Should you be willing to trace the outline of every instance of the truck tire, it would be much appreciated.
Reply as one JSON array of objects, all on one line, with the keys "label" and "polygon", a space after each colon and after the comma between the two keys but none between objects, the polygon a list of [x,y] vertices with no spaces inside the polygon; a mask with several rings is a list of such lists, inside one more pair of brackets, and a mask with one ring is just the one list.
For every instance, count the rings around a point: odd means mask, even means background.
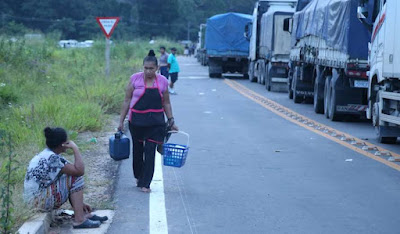
[{"label": "truck tire", "polygon": [[259,83],[262,85],[266,84],[265,83],[265,74],[266,68],[264,63],[262,63],[260,64],[259,75]]},{"label": "truck tire", "polygon": [[248,69],[249,71],[248,63],[244,64],[243,63],[242,70],[243,78],[245,79],[249,79]]},{"label": "truck tire", "polygon": [[289,99],[293,99],[293,91],[290,86],[288,93],[288,95]]},{"label": "truck tire", "polygon": [[294,76],[293,74],[294,72],[292,66],[292,64],[289,65],[291,65],[289,70],[287,82],[288,90],[288,97],[289,99],[293,99],[292,81]]},{"label": "truck tire", "polygon": [[266,66],[265,74],[264,78],[265,76],[265,86],[267,90],[267,91],[271,91],[271,85],[272,87],[270,76],[268,63]]},{"label": "truck tire", "polygon": [[324,99],[321,99],[317,97],[321,95],[320,94],[321,90],[319,89],[318,84],[319,83],[315,82],[314,87],[314,102],[313,100],[314,105],[314,109],[315,113],[319,114],[323,114],[324,112]]},{"label": "truck tire", "polygon": [[294,74],[293,78],[294,77],[292,81],[293,91],[293,99],[294,103],[300,103],[304,101],[304,96],[299,95],[297,92],[297,83],[298,73],[297,75],[298,69],[296,69],[294,73]]},{"label": "truck tire", "polygon": [[330,99],[330,85],[331,77],[329,76],[325,78],[324,93],[324,113],[327,119],[328,118],[329,118]]},{"label": "truck tire", "polygon": [[248,73],[248,77],[250,82],[256,82],[256,79],[254,75],[254,62],[250,62],[249,64]]},{"label": "truck tire", "polygon": [[386,137],[382,135],[382,130],[379,123],[379,111],[380,113],[379,106],[379,93],[377,93],[376,100],[373,104],[372,111],[372,121],[374,128],[375,126],[375,131],[379,142],[381,143],[388,144],[395,144],[397,140],[397,137]]},{"label": "truck tire", "polygon": [[330,87],[330,91],[329,112],[329,119],[331,119],[331,121],[337,121],[341,120],[342,115],[341,117],[337,112],[336,107],[337,100],[336,91],[334,85],[331,84]]},{"label": "truck tire", "polygon": [[292,84],[293,75],[291,79],[289,77],[287,82],[288,82],[287,86],[288,84],[288,97],[289,99],[293,99],[293,95]]},{"label": "truck tire", "polygon": [[209,77],[212,78],[221,78],[222,76],[222,74],[220,73],[209,73]]}]

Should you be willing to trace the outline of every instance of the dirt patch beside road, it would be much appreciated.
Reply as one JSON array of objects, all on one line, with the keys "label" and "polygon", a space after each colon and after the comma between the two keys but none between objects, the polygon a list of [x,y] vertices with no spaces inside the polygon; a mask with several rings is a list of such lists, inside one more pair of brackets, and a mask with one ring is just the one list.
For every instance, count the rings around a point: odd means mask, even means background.
[{"label": "dirt patch beside road", "polygon": [[[83,132],[78,135],[76,142],[81,151],[81,152],[85,166],[85,182],[84,199],[85,203],[89,204],[96,210],[114,209],[113,196],[116,184],[120,162],[113,160],[109,155],[109,137],[113,135],[117,126],[118,126],[119,116],[113,114],[106,125],[101,132]],[[62,215],[54,217],[53,223],[51,225],[50,233],[68,233],[72,223],[71,216]],[[71,210],[73,209],[68,202],[63,205],[62,209]],[[73,156],[68,154],[67,158],[73,163]]]},{"label": "dirt patch beside road", "polygon": [[120,162],[114,161],[109,155],[109,137],[115,133],[115,129],[118,125],[119,116],[112,116],[107,125],[102,132],[87,132],[79,134],[78,139],[78,144],[81,143],[84,145],[89,144],[88,148],[84,147],[82,149],[82,154],[85,165],[85,185],[84,200],[93,207],[97,209],[113,209],[112,198],[117,175]]}]

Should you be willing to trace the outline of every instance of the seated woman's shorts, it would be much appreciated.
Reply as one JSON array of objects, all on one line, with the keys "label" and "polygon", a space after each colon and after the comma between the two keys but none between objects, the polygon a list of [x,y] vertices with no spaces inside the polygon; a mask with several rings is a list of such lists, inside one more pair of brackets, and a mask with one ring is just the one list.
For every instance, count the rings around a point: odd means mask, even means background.
[{"label": "seated woman's shorts", "polygon": [[40,210],[46,211],[50,211],[53,209],[57,209],[61,207],[68,199],[70,195],[75,192],[81,191],[84,187],[84,179],[82,176],[78,177],[63,174],[59,179],[42,191],[40,195],[34,199],[34,206]]}]

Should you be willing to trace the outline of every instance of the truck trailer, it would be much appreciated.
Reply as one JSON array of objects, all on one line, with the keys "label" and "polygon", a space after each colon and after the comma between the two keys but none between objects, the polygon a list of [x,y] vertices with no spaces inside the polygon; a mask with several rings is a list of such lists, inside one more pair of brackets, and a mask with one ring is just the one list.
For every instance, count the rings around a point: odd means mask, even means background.
[{"label": "truck trailer", "polygon": [[341,119],[345,116],[354,116],[359,117],[364,116],[367,108],[368,72],[368,45],[371,35],[367,28],[358,20],[357,15],[358,0],[318,0],[306,1],[299,0],[296,12],[291,20],[285,21],[285,29],[291,31],[292,39],[291,43],[292,47],[290,54],[290,79],[288,79],[290,90],[289,94],[293,99],[295,103],[300,103],[305,100],[314,103],[314,109],[316,113],[325,113],[326,117],[334,121]]},{"label": "truck trailer", "polygon": [[206,51],[205,46],[205,32],[206,24],[200,24],[198,35],[198,42],[196,48],[195,56],[202,66],[206,66],[208,64]]},{"label": "truck trailer", "polygon": [[242,74],[247,78],[248,64],[249,43],[243,36],[243,30],[246,24],[252,20],[251,15],[230,12],[230,13],[215,15],[207,20],[205,34],[205,46],[210,77],[221,77],[222,73],[226,73],[228,72],[233,73],[237,72]]},{"label": "truck trailer", "polygon": [[250,25],[246,27],[245,35],[250,42],[249,65],[249,79],[252,81],[256,81],[261,84],[265,84],[266,89],[270,92],[271,88],[281,90],[278,85],[282,84],[285,90],[288,74],[288,66],[290,50],[290,33],[283,30],[283,23],[286,18],[291,18],[294,12],[297,0],[261,0],[256,2],[253,12],[253,19]]},{"label": "truck trailer", "polygon": [[373,126],[375,127],[378,139],[382,143],[395,143],[400,135],[400,46],[398,43],[400,39],[400,31],[398,27],[400,20],[400,2],[397,0],[359,0],[359,6],[357,12],[359,18],[366,28],[372,32],[371,41],[369,48],[369,63],[370,67],[368,76],[369,78],[368,98],[366,99],[368,103],[367,118],[372,120]]}]

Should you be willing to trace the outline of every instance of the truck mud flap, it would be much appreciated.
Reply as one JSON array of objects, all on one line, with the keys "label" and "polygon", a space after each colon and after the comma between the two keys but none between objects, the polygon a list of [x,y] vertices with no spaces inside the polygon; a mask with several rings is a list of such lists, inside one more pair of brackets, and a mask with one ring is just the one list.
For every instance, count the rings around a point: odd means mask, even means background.
[{"label": "truck mud flap", "polygon": [[366,111],[368,107],[366,95],[367,95],[367,91],[366,89],[354,88],[350,88],[346,89],[336,89],[337,94],[336,97],[337,97],[336,102],[336,111],[341,114],[346,115],[358,115],[365,116]]}]

